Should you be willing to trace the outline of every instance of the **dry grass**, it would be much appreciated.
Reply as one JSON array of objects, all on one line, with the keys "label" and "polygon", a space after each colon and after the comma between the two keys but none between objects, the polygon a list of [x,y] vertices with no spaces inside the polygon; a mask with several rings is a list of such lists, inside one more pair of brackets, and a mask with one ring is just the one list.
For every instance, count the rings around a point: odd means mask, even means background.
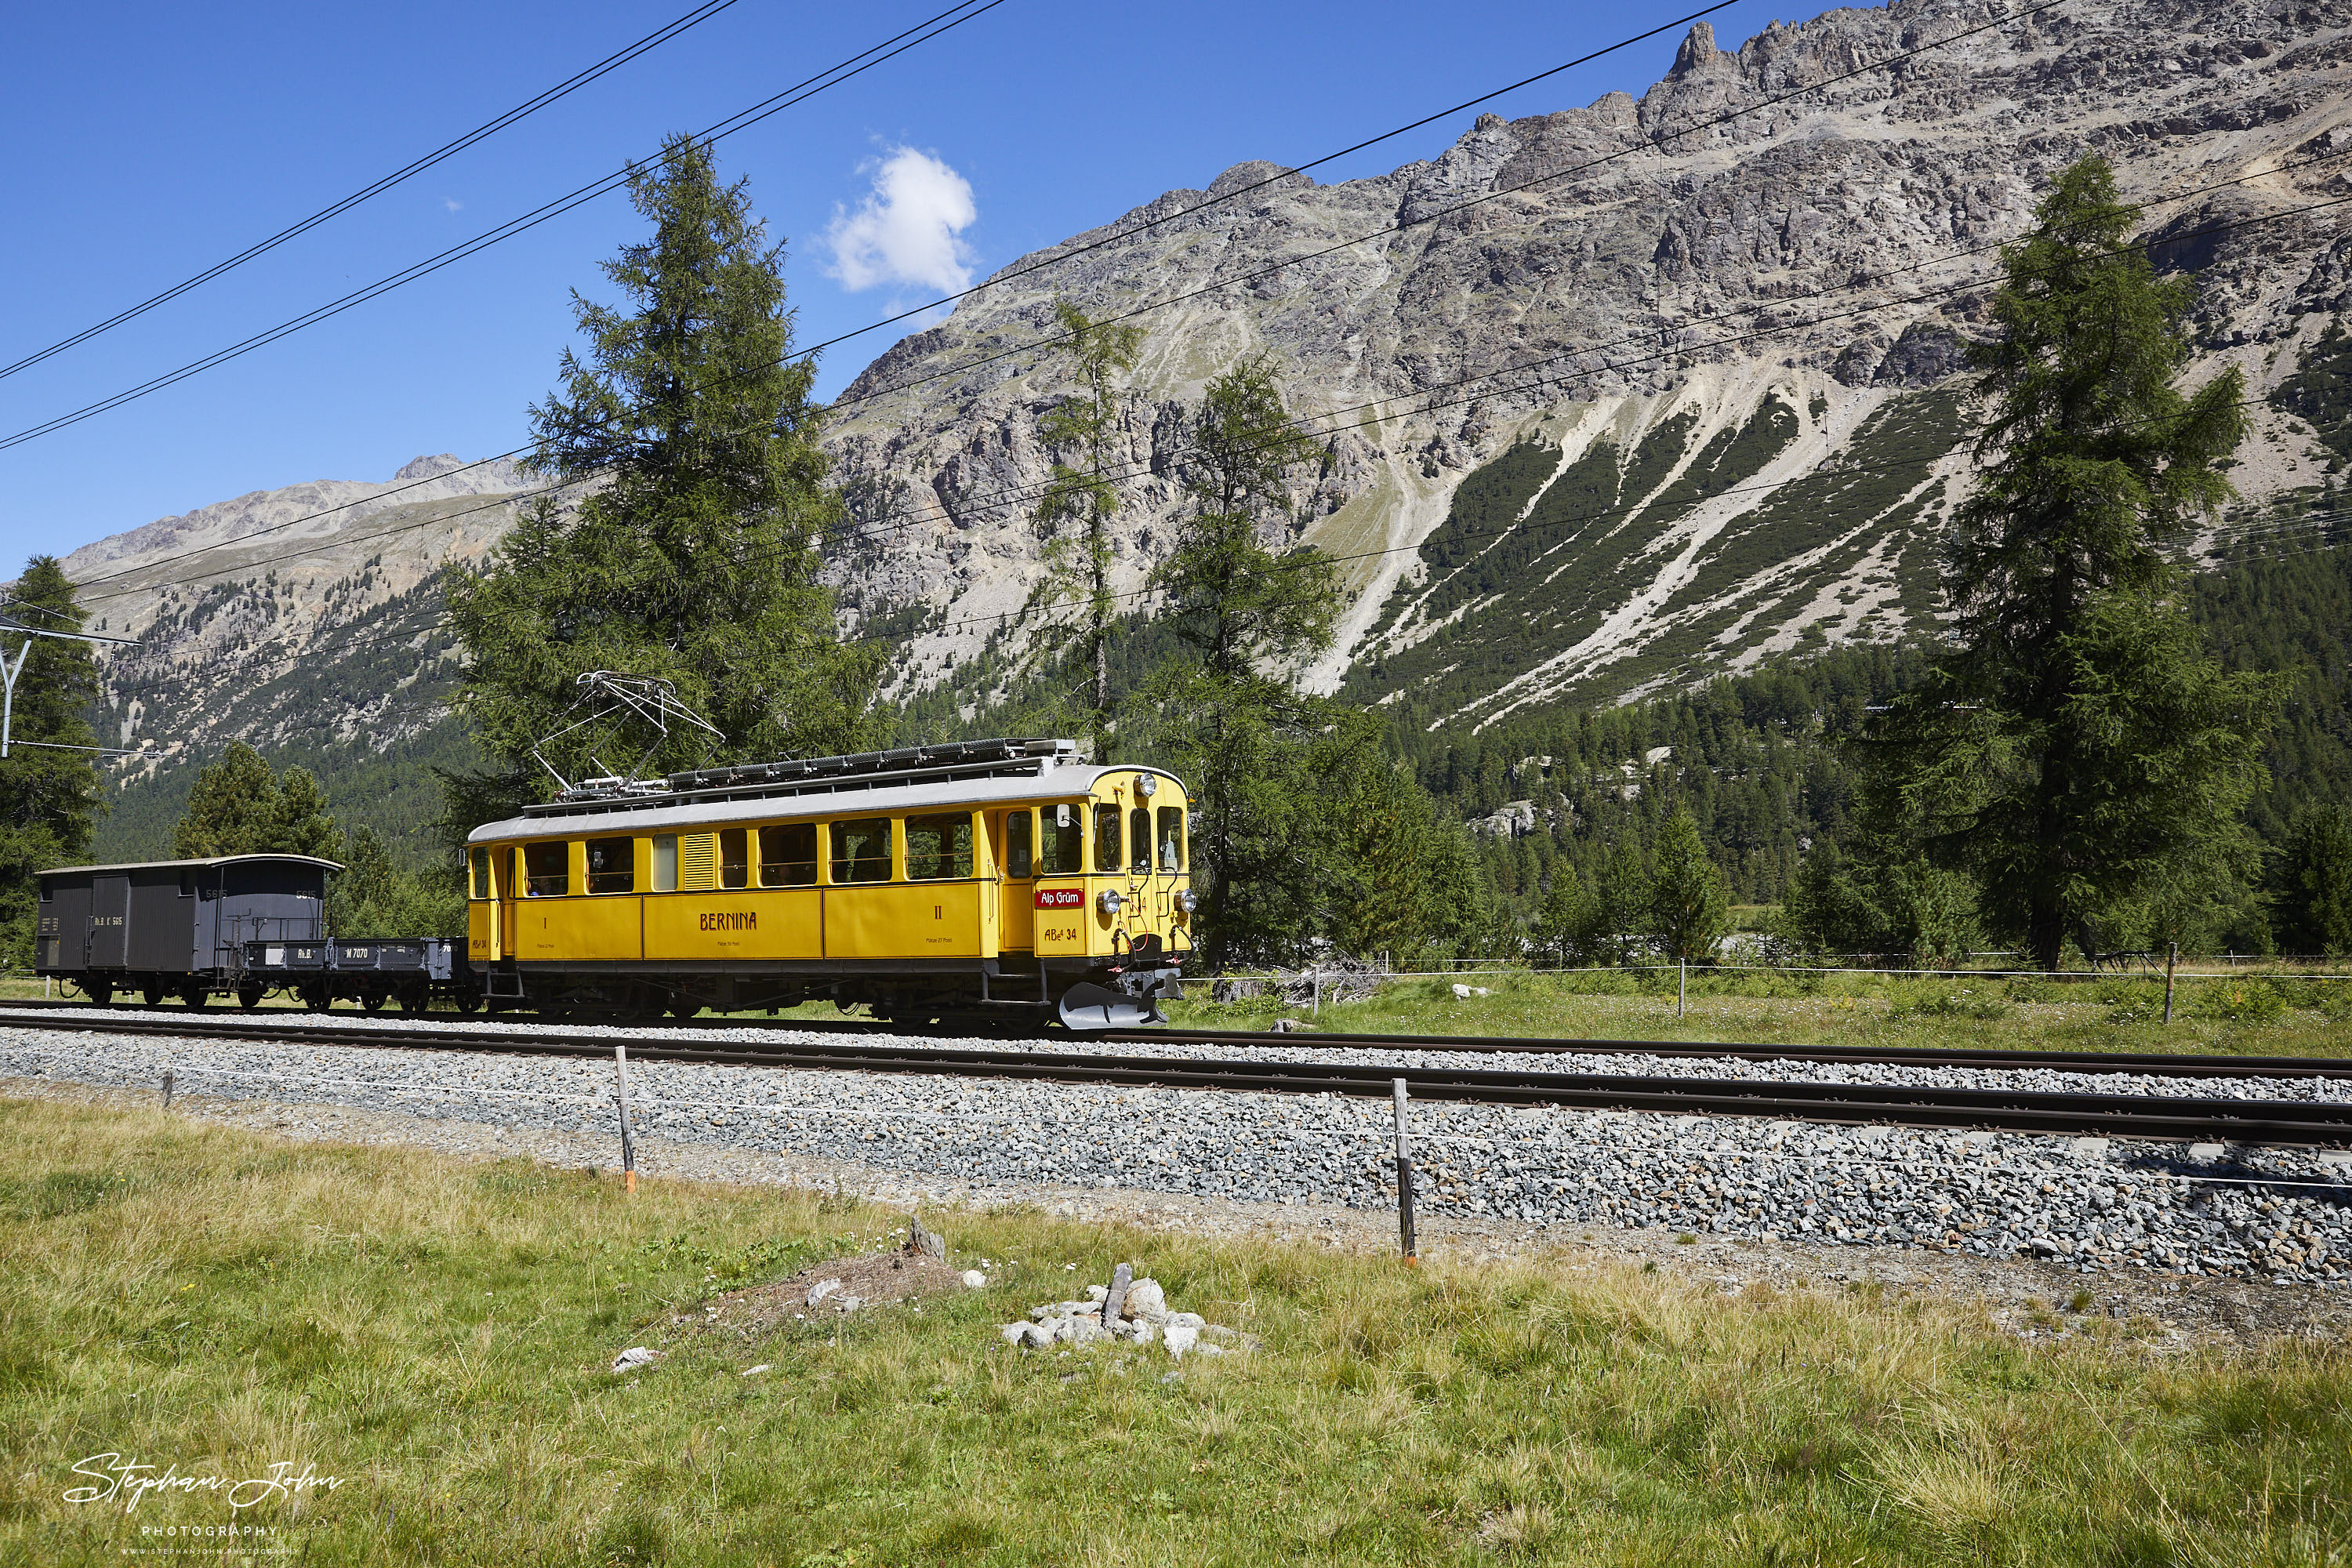
[{"label": "dry grass", "polygon": [[[308,1562],[556,1563],[2313,1563],[2352,1552],[2352,1359],[2343,1346],[2280,1342],[2154,1360],[2122,1338],[2026,1346],[1962,1306],[1752,1289],[1737,1298],[1577,1257],[1523,1267],[1423,1269],[1288,1247],[1139,1235],[1016,1214],[930,1215],[963,1262],[987,1258],[992,1286],[890,1311],[751,1331],[674,1325],[707,1301],[848,1248],[888,1245],[894,1215],[805,1194],[651,1183],[629,1199],[610,1178],[373,1150],[293,1147],[153,1112],[14,1101],[0,1133],[0,1427],[11,1462],[0,1482],[0,1555],[37,1563],[110,1562],[148,1525],[221,1521],[216,1499],[150,1499],[134,1513],[61,1501],[76,1458],[110,1450],[239,1478],[289,1459],[344,1479],[339,1490],[248,1510]],[[993,1325],[1106,1274],[1134,1258],[1182,1305],[1263,1337],[1263,1352],[1170,1370],[1157,1355],[1027,1356],[1003,1347]],[[620,1378],[604,1370],[617,1350],[670,1335],[667,1361]]]}]

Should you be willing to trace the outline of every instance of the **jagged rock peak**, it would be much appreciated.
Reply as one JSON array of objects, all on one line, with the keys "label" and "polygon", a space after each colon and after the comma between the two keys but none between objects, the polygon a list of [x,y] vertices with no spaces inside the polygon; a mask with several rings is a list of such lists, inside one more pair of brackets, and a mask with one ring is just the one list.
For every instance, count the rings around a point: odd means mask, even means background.
[{"label": "jagged rock peak", "polygon": [[394,477],[394,482],[416,480],[438,477],[468,466],[454,454],[445,453],[437,455],[420,455],[400,468]]},{"label": "jagged rock peak", "polygon": [[[1206,195],[1211,199],[1221,198],[1233,192],[1285,175],[1287,172],[1285,165],[1261,160],[1250,160],[1234,164],[1219,174],[1210,186]],[[1283,182],[1283,188],[1300,189],[1313,188],[1315,183],[1309,175],[1293,174]]]},{"label": "jagged rock peak", "polygon": [[1703,20],[1694,24],[1680,46],[1669,74],[1669,79],[1676,79],[1696,72],[1710,72],[1721,63],[1737,69],[1736,59],[1727,58],[1717,49],[1711,24]]}]

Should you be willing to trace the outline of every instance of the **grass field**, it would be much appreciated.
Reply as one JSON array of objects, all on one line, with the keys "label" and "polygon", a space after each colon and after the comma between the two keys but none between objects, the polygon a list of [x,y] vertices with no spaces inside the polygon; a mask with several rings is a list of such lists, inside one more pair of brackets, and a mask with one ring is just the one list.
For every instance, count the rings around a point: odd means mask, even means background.
[{"label": "grass field", "polygon": [[[1281,1016],[1333,1031],[1872,1046],[2314,1056],[2352,1056],[2352,982],[2212,975],[2179,981],[2172,1025],[2163,1024],[2163,978],[2122,976],[2074,983],[2000,978],[1912,979],[1868,974],[1814,975],[1765,971],[1690,974],[1685,1015],[1677,1016],[1676,974],[1670,971],[1560,974],[1506,971],[1392,982],[1371,997],[1320,1009],[1279,1005],[1270,995],[1224,1004],[1198,1000],[1170,1006],[1171,1021],[1192,1026],[1262,1029]],[[1458,1000],[1452,993],[1454,983],[1486,988],[1491,994]]]},{"label": "grass field", "polygon": [[[1297,1247],[1125,1233],[1016,1213],[931,1215],[961,1262],[991,1259],[990,1286],[832,1325],[736,1336],[672,1326],[715,1293],[882,1241],[895,1216],[803,1193],[650,1183],[631,1198],[610,1177],[384,1151],[287,1145],[147,1110],[12,1101],[0,1123],[1,1557],[88,1564],[190,1543],[145,1530],[227,1522],[215,1493],[71,1504],[74,1463],[100,1454],[239,1480],[284,1462],[341,1483],[247,1508],[264,1562],[635,1564],[1458,1563],[2274,1564],[2342,1561],[2352,1542],[2352,1357],[2342,1345],[2230,1343],[2160,1358],[2105,1319],[2068,1342],[2021,1343],[1963,1306],[1812,1290],[1733,1296],[1574,1253],[1523,1266],[1424,1268]],[[994,1326],[1107,1273],[1123,1258],[1165,1282],[1171,1301],[1263,1337],[1256,1352],[1206,1363],[1012,1352]],[[621,1377],[604,1370],[617,1350],[671,1334],[668,1360]]]}]

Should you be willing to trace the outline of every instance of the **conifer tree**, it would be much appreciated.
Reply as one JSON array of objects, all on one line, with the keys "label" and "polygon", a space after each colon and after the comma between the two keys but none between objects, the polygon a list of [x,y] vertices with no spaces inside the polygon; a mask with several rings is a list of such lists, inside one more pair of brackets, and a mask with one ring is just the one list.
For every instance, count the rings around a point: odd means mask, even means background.
[{"label": "conifer tree", "polygon": [[1646,927],[1653,900],[1649,870],[1638,836],[1629,826],[1621,829],[1601,868],[1595,889],[1595,921],[1610,960],[1621,964],[1633,963],[1636,947]]},{"label": "conifer tree", "polygon": [[344,852],[344,836],[330,813],[325,795],[314,775],[299,765],[290,765],[278,776],[275,805],[264,847],[272,852],[309,855],[330,859],[341,859]]},{"label": "conifer tree", "polygon": [[1596,953],[1599,932],[1599,905],[1591,889],[1565,856],[1554,862],[1550,885],[1542,900],[1531,935],[1546,960],[1564,968],[1589,962]]},{"label": "conifer tree", "polygon": [[298,764],[274,775],[265,757],[245,742],[234,741],[216,762],[200,770],[173,833],[173,855],[185,859],[257,853],[302,854],[340,861],[344,851],[344,837],[314,775]]},{"label": "conifer tree", "polygon": [[194,858],[260,852],[269,849],[279,824],[278,781],[261,754],[242,740],[231,742],[218,761],[199,770],[173,833],[173,852],[177,858]]},{"label": "conifer tree", "polygon": [[1981,374],[1978,488],[1958,510],[1944,550],[1943,589],[1952,614],[1948,648],[1927,681],[1895,702],[1874,736],[1882,781],[1881,821],[1908,820],[1930,858],[1974,876],[1986,914],[2051,970],[2082,921],[2147,895],[2189,859],[2220,860],[2250,871],[2256,849],[2240,815],[2263,777],[2258,747],[2276,705],[2277,683],[2258,676],[2225,676],[2188,626],[2168,548],[2231,492],[2220,468],[2244,431],[2242,380],[2231,367],[2189,394],[2176,388],[2189,354],[2182,322],[2192,299],[2187,279],[2159,279],[2127,237],[2134,209],[2117,201],[2109,166],[2094,157],[2068,168],[2039,207],[2033,231],[2004,252],[2005,280],[1993,301],[1998,337],[1971,352]]},{"label": "conifer tree", "polygon": [[[1294,661],[1328,644],[1338,612],[1337,574],[1312,551],[1276,555],[1265,542],[1287,521],[1286,477],[1318,451],[1294,431],[1268,360],[1250,357],[1210,382],[1192,415],[1184,479],[1191,504],[1170,557],[1155,575],[1174,630],[1196,658],[1169,661],[1142,688],[1128,731],[1138,742],[1156,740],[1192,787],[1195,880],[1203,899],[1204,947],[1213,964],[1248,952],[1294,951],[1318,931],[1335,931],[1343,945],[1366,952],[1419,946],[1452,918],[1432,902],[1426,879],[1412,891],[1398,880],[1412,866],[1357,860],[1376,840],[1426,850],[1430,802],[1411,781],[1390,776],[1369,724],[1328,701],[1297,690]],[[1365,794],[1375,819],[1342,828],[1329,797],[1355,787]],[[1375,908],[1342,913],[1336,905],[1342,888],[1365,889]]]},{"label": "conifer tree", "polygon": [[1724,876],[1708,853],[1689,810],[1678,807],[1661,826],[1654,852],[1655,868],[1652,885],[1649,931],[1670,959],[1710,961],[1727,929],[1728,891]]},{"label": "conifer tree", "polygon": [[1292,471],[1320,458],[1319,447],[1290,419],[1269,355],[1250,356],[1208,384],[1189,425],[1191,449],[1184,458],[1185,485],[1195,504],[1181,523],[1171,552],[1154,574],[1179,636],[1197,649],[1213,678],[1240,684],[1265,664],[1286,662],[1330,642],[1339,602],[1337,569],[1321,552],[1309,548],[1276,553],[1267,540],[1291,515],[1286,486]]},{"label": "conifer tree", "polygon": [[[95,819],[105,806],[95,752],[60,749],[97,746],[89,717],[100,697],[97,670],[90,644],[55,637],[29,637],[0,629],[0,656],[25,660],[16,678],[11,717],[12,751],[0,763],[0,963],[18,964],[30,962],[36,896],[35,871],[88,859]],[[79,631],[86,619],[75,603],[72,584],[53,555],[35,555],[0,605],[0,619],[52,631]]]},{"label": "conifer tree", "polygon": [[[1078,307],[1066,300],[1055,302],[1055,321],[1066,336],[1080,392],[1060,403],[1040,421],[1039,440],[1050,452],[1076,454],[1083,468],[1057,458],[1035,514],[1036,525],[1048,535],[1046,574],[1031,604],[1049,609],[1069,601],[1079,606],[1089,679],[1095,755],[1107,757],[1111,718],[1108,677],[1109,627],[1114,605],[1108,584],[1112,553],[1108,524],[1118,505],[1116,485],[1110,475],[1111,444],[1118,426],[1118,379],[1135,364],[1143,332],[1139,327],[1090,318]],[[1040,647],[1049,649],[1066,645],[1070,638],[1051,627]],[[1076,539],[1057,532],[1071,519],[1083,525]]]},{"label": "conifer tree", "polygon": [[602,744],[613,767],[650,745],[654,770],[853,748],[863,741],[879,660],[837,637],[832,595],[818,580],[822,543],[842,512],[816,438],[822,410],[810,400],[814,364],[793,359],[781,245],[769,246],[743,184],[721,185],[710,148],[680,135],[667,140],[660,161],[631,173],[631,201],[654,228],[602,268],[628,301],[619,310],[572,295],[586,356],[564,353],[562,388],[532,409],[535,470],[584,491],[574,512],[548,500],[528,510],[484,574],[448,591],[452,619],[471,657],[460,700],[502,771],[450,785],[475,810],[484,784],[513,786],[532,773],[532,742],[567,721],[581,673],[600,668],[672,680],[681,700],[725,735],[715,750],[699,731],[583,733],[567,762],[589,769],[588,748]]}]

